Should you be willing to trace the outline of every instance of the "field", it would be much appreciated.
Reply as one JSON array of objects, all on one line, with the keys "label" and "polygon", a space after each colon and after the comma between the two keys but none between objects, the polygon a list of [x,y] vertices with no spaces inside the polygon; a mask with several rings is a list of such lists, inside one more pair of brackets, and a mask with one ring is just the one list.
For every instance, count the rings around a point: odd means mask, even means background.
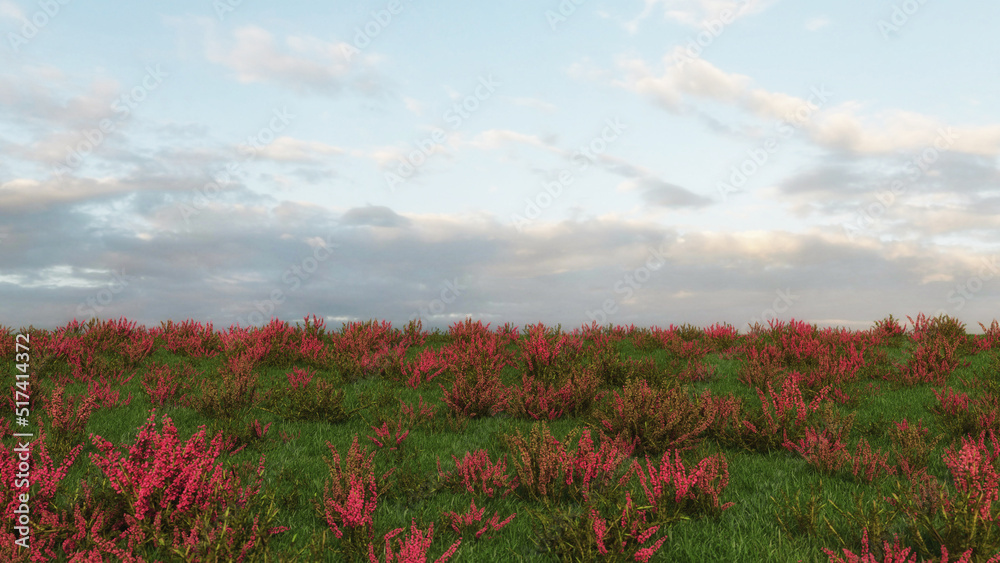
[{"label": "field", "polygon": [[[890,316],[866,331],[822,330],[795,320],[740,334],[732,326],[651,328],[588,326],[565,334],[560,326],[494,327],[469,320],[430,334],[416,321],[399,330],[371,320],[330,331],[315,316],[294,327],[276,320],[261,328],[214,331],[211,325],[167,322],[148,330],[124,319],[71,324],[54,331],[0,328],[0,359],[10,414],[0,418],[0,495],[5,513],[0,558],[9,561],[616,561],[1000,561],[1000,504],[997,495],[1000,443],[1000,327],[996,322],[974,337],[952,318],[919,316],[905,328]],[[18,459],[28,439],[30,480]],[[9,522],[30,521],[27,537]]]}]

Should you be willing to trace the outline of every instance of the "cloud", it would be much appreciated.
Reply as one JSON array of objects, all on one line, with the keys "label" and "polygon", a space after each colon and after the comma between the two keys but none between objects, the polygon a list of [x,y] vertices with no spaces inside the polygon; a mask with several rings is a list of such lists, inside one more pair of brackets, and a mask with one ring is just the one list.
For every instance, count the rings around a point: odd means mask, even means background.
[{"label": "cloud", "polygon": [[353,208],[344,213],[341,220],[343,224],[354,226],[374,226],[386,228],[404,228],[410,226],[412,222],[408,219],[393,212],[390,208],[383,206],[369,206],[362,208]]},{"label": "cloud", "polygon": [[[712,204],[713,201],[693,193],[686,189],[659,179],[652,170],[604,152],[595,155],[593,160],[588,160],[588,165],[596,166],[612,174],[629,179],[618,185],[618,191],[640,191],[642,199],[650,205],[670,207],[702,207]],[[550,138],[541,139],[535,135],[530,135],[508,130],[489,130],[478,135],[467,145],[484,150],[497,150],[513,144],[526,145],[541,149],[558,156],[575,165],[579,165],[580,154],[575,149],[565,150],[554,145],[554,140]]]},{"label": "cloud", "polygon": [[473,140],[469,143],[470,146],[482,149],[495,149],[506,144],[515,143],[524,144],[548,150],[557,150],[536,135],[530,135],[508,130],[491,129],[477,134]]},{"label": "cloud", "polygon": [[24,13],[17,4],[8,0],[0,0],[0,18],[15,20],[19,22],[27,21],[26,20]]},{"label": "cloud", "polygon": [[746,75],[725,72],[704,59],[689,57],[682,47],[676,47],[663,56],[663,72],[655,73],[642,59],[622,58],[616,63],[626,76],[611,81],[612,85],[633,91],[673,114],[693,110],[691,100],[703,99],[739,107],[760,118],[785,121],[806,130],[811,141],[825,148],[860,154],[888,154],[900,150],[922,150],[936,146],[951,151],[982,155],[1000,155],[1000,124],[959,127],[951,126],[929,116],[902,110],[889,110],[868,118],[858,116],[864,105],[853,101],[844,101],[832,106],[830,101],[837,93],[827,91],[823,85],[813,87],[808,99],[752,87],[752,79]]},{"label": "cloud", "polygon": [[600,67],[588,57],[584,57],[581,61],[572,63],[567,67],[566,72],[567,76],[578,79],[590,82],[604,82],[611,78],[611,73],[606,69]]},{"label": "cloud", "polygon": [[424,107],[420,102],[412,98],[408,97],[404,97],[403,99],[406,109],[418,117],[423,115]]},{"label": "cloud", "polygon": [[[74,76],[48,65],[22,65],[10,74],[0,73],[0,116],[8,130],[18,130],[27,140],[2,146],[4,153],[43,170],[43,174],[49,173],[58,165],[64,173],[69,168],[75,169],[84,161],[98,158],[129,161],[136,149],[130,144],[129,131],[144,100],[156,97],[151,95],[170,74],[157,63],[146,65],[146,74],[124,88],[117,80],[102,75],[104,71],[88,72],[81,76]],[[145,95],[140,98],[136,87]]]},{"label": "cloud", "polygon": [[[388,146],[376,148],[368,151],[352,151],[352,156],[357,156],[367,158],[375,162],[380,170],[385,170],[399,165],[401,161],[406,161],[411,153],[417,152],[423,155],[427,158],[433,155],[440,155],[451,158],[451,154],[445,144],[451,146],[451,142],[442,144],[435,144],[425,151],[409,145],[401,146]],[[413,174],[419,174],[426,170],[426,166],[419,166]]]},{"label": "cloud", "polygon": [[949,151],[991,156],[1000,155],[1000,124],[965,127],[953,127],[934,118],[902,110],[891,110],[878,115],[876,120],[863,118],[856,115],[850,104],[824,112],[821,119],[806,126],[813,141],[826,147],[862,154],[888,154],[898,150],[919,150],[944,147]]},{"label": "cloud", "polygon": [[[439,296],[446,283],[458,282],[460,293],[436,318],[425,318],[425,327],[446,325],[471,316],[501,323],[559,322],[568,328],[585,324],[610,298],[618,307],[610,322],[649,325],[684,321],[705,325],[726,321],[745,331],[745,322],[773,305],[776,291],[789,289],[795,300],[785,314],[800,319],[858,319],[860,329],[889,314],[915,314],[912,303],[940,303],[952,285],[982,269],[980,256],[966,248],[938,249],[913,241],[885,245],[863,240],[852,243],[834,232],[686,232],[680,244],[676,229],[632,220],[596,219],[548,224],[521,232],[485,213],[462,217],[396,212],[385,206],[357,207],[341,211],[290,202],[273,205],[221,202],[203,209],[188,232],[168,192],[152,191],[141,204],[129,194],[119,194],[114,220],[81,212],[73,201],[56,202],[42,210],[0,208],[6,238],[0,248],[4,271],[0,286],[15,310],[0,306],[6,324],[54,328],[74,318],[85,319],[94,311],[85,304],[122,273],[129,282],[100,310],[100,318],[124,316],[151,327],[166,319],[195,319],[225,328],[236,322],[262,324],[272,316],[293,321],[311,313],[338,319],[386,319],[398,327]],[[643,281],[631,289],[623,277],[660,259],[658,268],[628,279]],[[979,294],[980,306],[988,306],[989,295]],[[27,228],[42,223],[50,226],[42,231]],[[885,287],[899,288],[887,299]]]},{"label": "cloud", "polygon": [[714,203],[711,199],[700,196],[684,188],[647,175],[640,178],[626,181],[619,185],[618,190],[623,191],[640,190],[642,199],[646,204],[651,205],[672,208],[680,208],[685,207],[698,208],[705,207]]},{"label": "cloud", "polygon": [[[210,33],[206,43],[206,58],[211,62],[223,65],[233,70],[238,81],[245,83],[270,83],[291,88],[296,91],[329,95],[340,94],[351,81],[349,76],[353,71],[365,68],[378,59],[371,56],[349,55],[349,50],[355,48],[347,42],[329,42],[310,36],[288,36],[284,42],[290,53],[279,50],[271,33],[257,26],[249,25],[236,29],[233,33],[234,39],[231,47],[225,47],[213,38],[214,34]],[[369,74],[353,82],[359,90],[369,93],[379,91],[379,81]]]},{"label": "cloud", "polygon": [[114,196],[126,195],[133,187],[112,178],[106,179],[76,178],[68,177],[64,179],[52,179],[45,181],[23,178],[16,178],[0,185],[0,208],[11,211],[30,212],[42,210],[54,205],[79,204],[90,203]]},{"label": "cloud", "polygon": [[808,19],[804,25],[805,29],[809,31],[814,32],[830,24],[831,20],[825,16],[821,16]]},{"label": "cloud", "polygon": [[44,65],[24,65],[14,74],[0,73],[0,107],[14,123],[26,127],[37,126],[39,121],[44,122],[47,129],[54,127],[58,129],[96,127],[99,120],[116,115],[111,105],[121,93],[121,85],[116,80],[101,76],[90,78],[86,92],[66,94],[78,89],[63,72],[56,68]]},{"label": "cloud", "polygon": [[1000,167],[989,159],[981,156],[958,153],[945,153],[924,173],[911,158],[903,155],[857,158],[830,158],[821,165],[790,176],[779,183],[772,199],[786,205],[795,214],[801,217],[817,215],[831,220],[831,230],[843,230],[843,224],[867,226],[862,236],[888,235],[897,241],[936,236],[990,240],[989,232],[1000,227],[1000,195]]},{"label": "cloud", "polygon": [[625,28],[632,34],[637,32],[639,22],[647,18],[657,6],[662,5],[664,18],[692,27],[703,27],[710,21],[720,19],[724,12],[728,12],[733,20],[762,12],[778,0],[645,0],[645,5],[642,12],[633,20],[625,24]]},{"label": "cloud", "polygon": [[345,153],[344,149],[316,141],[306,141],[286,136],[280,136],[269,144],[257,149],[255,157],[288,162],[321,162],[323,156],[337,156]]},{"label": "cloud", "polygon": [[676,113],[681,112],[684,95],[708,98],[723,102],[736,102],[746,90],[751,81],[748,76],[736,74],[727,74],[704,60],[695,59],[676,65],[674,56],[683,54],[683,47],[677,47],[669,54],[664,56],[664,73],[658,76],[640,59],[620,58],[617,65],[626,72],[626,78],[611,80],[612,85],[631,90],[650,99],[659,106]]}]

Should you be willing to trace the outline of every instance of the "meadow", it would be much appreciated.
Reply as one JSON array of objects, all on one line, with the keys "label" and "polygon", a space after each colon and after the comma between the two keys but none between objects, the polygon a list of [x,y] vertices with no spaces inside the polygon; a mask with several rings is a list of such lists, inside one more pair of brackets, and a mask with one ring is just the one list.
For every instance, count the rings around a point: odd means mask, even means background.
[{"label": "meadow", "polygon": [[[70,324],[53,331],[0,327],[0,364],[9,398],[0,426],[0,493],[6,523],[0,530],[0,559],[11,561],[765,561],[769,562],[1000,561],[1000,460],[1000,327],[995,321],[978,336],[950,317],[925,318],[922,314],[905,327],[890,316],[866,331],[822,330],[802,322],[776,322],[741,334],[731,326],[647,328],[589,325],[567,333],[559,326],[485,326],[468,318],[444,331],[425,332],[418,320],[396,330],[384,322],[349,323],[332,332],[318,319],[220,331],[191,321],[145,328],[123,319]],[[14,432],[30,432],[30,501],[19,503],[18,438]],[[30,550],[17,547],[16,508],[30,507]]]}]

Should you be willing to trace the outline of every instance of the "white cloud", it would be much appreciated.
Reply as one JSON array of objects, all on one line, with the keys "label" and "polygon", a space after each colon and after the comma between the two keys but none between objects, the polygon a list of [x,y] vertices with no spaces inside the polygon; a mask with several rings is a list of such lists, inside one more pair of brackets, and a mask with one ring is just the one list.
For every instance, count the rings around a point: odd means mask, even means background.
[{"label": "white cloud", "polygon": [[224,65],[235,71],[237,80],[244,83],[268,82],[286,86],[297,90],[325,93],[339,93],[348,81],[348,75],[356,66],[375,62],[372,58],[355,55],[350,61],[346,49],[354,47],[345,42],[329,42],[310,36],[289,36],[284,43],[295,53],[291,54],[279,52],[271,33],[257,26],[249,25],[237,29],[233,32],[234,44],[229,48],[222,47],[212,37],[212,25],[206,45],[206,57],[209,61]]},{"label": "white cloud", "polygon": [[71,205],[82,204],[92,200],[98,200],[110,196],[127,194],[134,186],[121,184],[116,178],[82,179],[68,177],[61,179],[52,179],[45,181],[23,178],[16,178],[0,185],[0,208],[8,210],[35,211],[46,209],[54,205]]},{"label": "white cloud", "polygon": [[721,19],[724,13],[728,13],[734,21],[740,18],[762,12],[778,0],[645,0],[644,10],[633,20],[625,24],[625,29],[634,34],[638,28],[638,23],[648,17],[658,5],[662,5],[664,18],[692,27],[704,27],[710,22]]},{"label": "white cloud", "polygon": [[[751,89],[751,77],[735,73],[727,73],[701,58],[685,58],[682,47],[676,47],[663,57],[663,72],[657,75],[640,59],[620,58],[618,65],[626,74],[626,78],[611,80],[612,85],[628,89],[646,97],[664,109],[677,113],[684,109],[684,97],[708,99],[740,107],[761,118],[783,120],[805,128],[813,142],[822,146],[862,154],[884,154],[899,150],[925,149],[939,143],[943,130],[953,131],[955,138],[947,145],[946,150],[983,155],[1000,155],[1000,124],[965,127],[952,127],[932,117],[902,110],[889,110],[877,115],[867,124],[857,114],[862,107],[859,102],[847,101],[827,107],[835,92],[824,92],[825,104],[820,108],[821,98],[817,96],[817,90],[824,91],[822,86],[815,88],[808,99],[762,89]],[[807,117],[805,123],[793,116],[799,111]]]},{"label": "white cloud", "polygon": [[492,129],[479,133],[469,144],[470,146],[481,149],[495,149],[509,143],[515,142],[549,150],[554,149],[550,145],[546,143],[536,135],[530,135],[508,130],[502,130]]},{"label": "white cloud", "polygon": [[344,149],[316,141],[306,141],[282,135],[266,146],[257,149],[256,156],[260,158],[291,162],[316,162],[323,156],[335,156],[344,154]]},{"label": "white cloud", "polygon": [[8,0],[0,0],[0,17],[8,19],[16,20],[20,22],[26,19],[23,12],[17,4]]},{"label": "white cloud", "polygon": [[78,93],[81,87],[70,82],[62,71],[49,65],[26,65],[17,69],[16,73],[0,74],[0,104],[12,109],[17,119],[30,121],[36,119],[44,121],[52,128],[59,129],[94,128],[101,119],[117,116],[111,104],[122,94],[119,81],[103,76],[91,77],[86,92]]},{"label": "white cloud", "polygon": [[585,57],[579,62],[572,63],[566,70],[566,74],[571,77],[591,82],[598,82],[607,80],[611,76],[608,70],[600,67],[591,61],[589,57]]},{"label": "white cloud", "polygon": [[[426,158],[435,155],[450,156],[449,150],[442,144],[435,144],[426,151],[410,146],[390,146],[378,148],[365,152],[361,155],[374,161],[379,168],[383,170],[392,166],[396,166],[402,161],[407,160],[409,154],[414,151],[419,152]],[[421,166],[417,171],[424,170]],[[356,155],[353,150],[351,155]]]},{"label": "white cloud", "polygon": [[683,94],[710,98],[724,102],[735,102],[745,91],[750,81],[749,77],[737,74],[728,74],[702,59],[683,59],[683,64],[675,64],[675,57],[683,54],[683,47],[675,47],[671,52],[663,57],[665,70],[662,75],[656,76],[642,60],[622,58],[618,62],[618,66],[626,71],[628,76],[621,80],[613,80],[610,84],[631,90],[649,98],[662,107],[675,112],[680,111]]},{"label": "white cloud", "polygon": [[424,105],[415,99],[408,97],[404,97],[403,101],[407,110],[414,114],[418,116],[422,116],[424,111]]},{"label": "white cloud", "polygon": [[830,24],[831,20],[825,16],[819,16],[807,20],[803,27],[809,31],[816,31]]},{"label": "white cloud", "polygon": [[[433,299],[445,280],[456,280],[468,289],[447,313],[516,322],[560,322],[566,327],[587,323],[586,312],[598,310],[607,299],[615,299],[620,309],[612,323],[660,324],[666,311],[696,325],[727,321],[744,330],[744,322],[772,305],[775,290],[789,287],[797,299],[788,314],[798,319],[862,318],[862,329],[890,313],[915,314],[914,303],[942,303],[956,280],[966,280],[983,268],[981,257],[969,248],[935,247],[918,239],[887,244],[865,238],[850,242],[835,228],[817,228],[810,232],[686,230],[681,245],[673,228],[609,214],[605,218],[533,224],[522,232],[489,214],[454,215],[398,213],[387,207],[367,206],[334,212],[320,205],[287,201],[262,205],[245,193],[233,200],[220,196],[200,208],[187,231],[179,206],[203,180],[177,176],[157,183],[138,177],[115,180],[67,180],[57,183],[19,179],[0,185],[0,209],[10,230],[0,249],[7,277],[20,287],[9,290],[37,326],[66,322],[61,317],[112,279],[104,272],[123,271],[136,280],[103,312],[148,324],[187,315],[226,326],[254,310],[252,305],[278,289],[288,294],[278,316],[289,320],[322,310],[365,319],[375,314],[394,323],[405,322],[417,304]],[[668,262],[627,298],[614,288],[623,275],[645,264],[657,248]],[[318,269],[293,290],[284,276],[289,264],[299,264],[327,242],[338,243]],[[665,205],[698,205],[679,187],[646,179],[632,183]],[[925,234],[935,220],[957,229],[976,217],[975,210],[941,208],[917,217]],[[501,145],[505,142],[549,147],[533,136],[498,129],[481,140]],[[327,147],[290,139],[277,144],[289,151],[320,155]],[[114,222],[80,211],[82,203],[115,205]],[[10,252],[28,240],[46,252]],[[994,215],[981,215],[978,227],[996,229]],[[895,306],[885,304],[885,287],[894,287]],[[812,272],[808,277],[788,276],[788,268]],[[890,212],[907,220],[902,202]],[[988,295],[980,294],[979,307],[992,306]],[[43,232],[27,228],[39,224],[50,225]]]},{"label": "white cloud", "polygon": [[900,150],[919,150],[932,148],[939,145],[949,151],[988,156],[1000,155],[1000,124],[968,127],[954,127],[928,116],[900,110],[891,110],[878,115],[878,120],[866,120],[856,115],[849,107],[832,109],[806,125],[812,139],[822,146],[864,154],[887,154]]}]

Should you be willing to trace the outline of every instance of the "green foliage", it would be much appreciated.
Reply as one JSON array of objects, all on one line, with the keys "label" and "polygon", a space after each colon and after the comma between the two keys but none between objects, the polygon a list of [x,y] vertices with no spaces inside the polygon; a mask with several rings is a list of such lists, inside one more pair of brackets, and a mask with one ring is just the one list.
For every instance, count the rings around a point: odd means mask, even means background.
[{"label": "green foliage", "polygon": [[315,382],[314,386],[302,388],[294,388],[290,386],[280,387],[269,396],[269,407],[276,414],[289,421],[317,421],[335,424],[348,420],[350,415],[343,407],[345,395],[344,391],[335,388],[333,384],[320,380]]},{"label": "green foliage", "polygon": [[965,355],[971,352],[973,341],[968,335],[965,330],[965,324],[954,318],[943,314],[932,319],[928,329],[927,338],[932,340],[939,337],[943,338],[949,342],[955,342],[959,343],[957,351],[960,355]]},{"label": "green foliage", "polygon": [[247,372],[240,374],[226,371],[222,373],[219,380],[211,379],[205,379],[202,385],[203,393],[199,395],[189,395],[184,404],[211,418],[231,419],[246,411],[256,402],[259,390],[255,374]]},{"label": "green foliage", "polygon": [[820,529],[821,510],[825,504],[822,500],[822,479],[814,487],[809,498],[804,505],[800,505],[800,498],[801,490],[796,489],[793,503],[785,490],[782,503],[771,497],[772,502],[778,509],[774,516],[784,532],[789,535],[816,535]]},{"label": "green foliage", "polygon": [[[962,436],[977,436],[1000,396],[1000,355],[994,350],[972,355],[974,341],[957,320],[942,316],[929,321],[921,343],[912,342],[890,315],[875,328],[891,336],[879,346],[866,349],[858,380],[837,384],[853,401],[842,405],[827,399],[805,419],[815,431],[866,439],[881,452],[890,452],[897,474],[868,483],[841,469],[810,488],[819,469],[781,443],[802,438],[801,429],[783,420],[776,431],[750,432],[743,422],[765,429],[768,420],[753,387],[740,380],[740,354],[722,355],[698,327],[682,325],[675,342],[703,342],[715,351],[699,361],[717,368],[711,378],[680,378],[687,361],[647,331],[636,330],[622,343],[623,332],[612,327],[592,332],[602,343],[588,342],[581,357],[540,375],[556,386],[593,376],[601,386],[552,424],[566,441],[585,427],[642,444],[627,461],[660,463],[659,453],[681,448],[689,473],[710,451],[732,460],[725,499],[736,504],[712,518],[700,518],[706,498],[653,507],[635,479],[592,489],[587,497],[551,478],[558,495],[475,496],[477,504],[489,507],[482,523],[465,527],[462,547],[452,560],[632,561],[638,543],[619,522],[630,492],[629,519],[643,512],[661,527],[645,545],[670,535],[652,561],[725,560],[825,561],[820,548],[859,550],[861,531],[866,529],[875,558],[883,559],[883,539],[915,547],[923,558],[938,558],[943,545],[954,555],[975,546],[972,562],[984,561],[1000,549],[1000,527],[984,522],[972,493],[956,489],[942,460],[943,444],[957,449]],[[158,362],[198,364],[198,371],[184,371],[186,400],[162,406],[188,435],[201,425],[223,436],[224,451],[237,466],[266,452],[268,467],[282,467],[253,502],[241,507],[236,502],[156,532],[148,522],[147,537],[135,550],[147,560],[237,560],[258,518],[258,530],[288,525],[290,532],[258,535],[245,560],[344,561],[345,544],[311,508],[331,470],[323,464],[327,441],[342,449],[355,436],[371,448],[374,427],[385,425],[395,434],[373,455],[378,476],[394,470],[381,484],[374,534],[375,553],[381,556],[384,535],[415,520],[423,531],[435,523],[434,558],[458,538],[442,515],[471,500],[464,487],[444,487],[434,462],[483,448],[515,467],[523,450],[547,451],[548,463],[557,464],[556,448],[545,449],[551,433],[513,445],[503,438],[528,427],[534,420],[503,411],[492,417],[465,418],[447,410],[437,385],[406,388],[389,359],[362,374],[344,357],[313,367],[321,371],[306,385],[291,385],[285,371],[309,365],[290,350],[305,333],[322,337],[327,348],[339,336],[308,325],[296,333],[270,335],[271,353],[253,359],[241,348],[213,357],[193,357],[182,347],[168,352],[163,336],[156,339]],[[151,406],[140,375],[152,366],[152,356],[130,363],[121,350],[131,334],[122,326],[92,321],[65,331],[95,353],[82,361],[87,375],[123,373],[118,406],[95,401],[88,416],[53,419],[46,405],[61,385],[69,412],[80,413],[88,389],[72,378],[71,357],[38,347],[32,358],[32,409],[46,429],[46,448],[58,465],[75,445],[82,447],[51,504],[64,520],[38,522],[32,541],[75,535],[78,522],[92,532],[77,541],[76,550],[94,549],[125,531],[123,520],[131,509],[88,458],[98,450],[87,438],[91,434],[105,436],[126,451]],[[938,342],[957,346],[973,364],[947,375],[947,385],[970,396],[970,409],[956,413],[940,407],[933,393],[944,386],[887,384],[893,361],[904,361],[917,345]],[[383,334],[388,343],[423,339],[422,347],[454,344],[478,328],[466,322],[458,333],[423,334],[418,322]],[[632,542],[624,553],[599,554],[590,510],[608,521],[607,548],[620,541]],[[792,369],[816,371],[811,359],[794,362],[783,349],[773,366],[756,366],[761,375],[773,367],[774,384]],[[518,515],[506,529],[474,542],[472,536],[493,513]],[[221,349],[221,342],[188,326],[169,326],[179,336],[204,339],[206,349]],[[194,548],[173,548],[173,529],[198,537]],[[778,342],[784,331],[760,331],[754,346]],[[520,367],[508,367],[500,374],[506,386],[520,383]],[[14,384],[9,357],[0,358],[4,387]],[[415,406],[419,400],[430,406],[426,412],[407,412],[400,402]],[[563,334],[559,326],[546,328],[546,339]],[[807,402],[818,390],[800,387]],[[928,410],[935,415],[918,424],[917,417]],[[895,426],[906,417],[911,422],[905,430]],[[131,391],[133,404],[121,404]]]},{"label": "green foliage", "polygon": [[558,561],[598,561],[598,552],[593,540],[594,532],[588,528],[585,508],[578,505],[570,507],[554,506],[546,504],[544,510],[538,511],[530,509],[525,509],[537,523],[533,528],[535,532],[530,539],[537,549],[536,553],[555,556]]},{"label": "green foliage", "polygon": [[702,340],[705,336],[704,330],[699,327],[685,323],[680,326],[677,331],[677,335],[683,340],[687,342],[696,342]]}]

